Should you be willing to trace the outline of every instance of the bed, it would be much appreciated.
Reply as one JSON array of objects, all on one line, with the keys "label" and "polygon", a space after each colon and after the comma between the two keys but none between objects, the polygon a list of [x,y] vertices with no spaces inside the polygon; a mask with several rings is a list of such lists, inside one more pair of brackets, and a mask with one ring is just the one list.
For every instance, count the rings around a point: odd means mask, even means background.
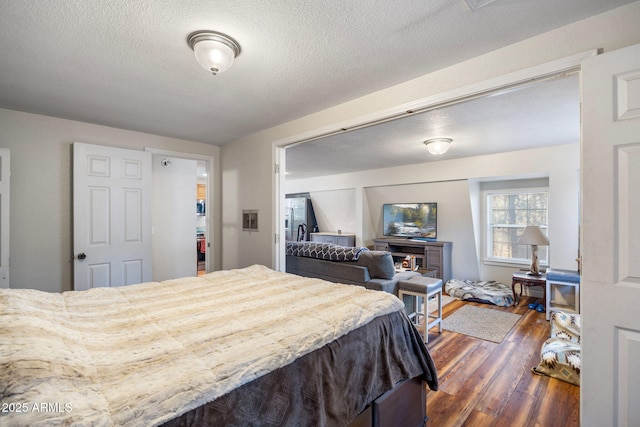
[{"label": "bed", "polygon": [[[186,278],[121,287],[55,294],[32,290],[0,289],[0,425],[206,426],[341,426],[385,425],[385,420],[415,412],[425,420],[425,385],[437,391],[438,383],[435,366],[419,335],[406,316],[401,302],[391,294],[278,272],[258,265],[247,268],[214,272],[198,278]],[[410,405],[406,410],[397,404]]]}]

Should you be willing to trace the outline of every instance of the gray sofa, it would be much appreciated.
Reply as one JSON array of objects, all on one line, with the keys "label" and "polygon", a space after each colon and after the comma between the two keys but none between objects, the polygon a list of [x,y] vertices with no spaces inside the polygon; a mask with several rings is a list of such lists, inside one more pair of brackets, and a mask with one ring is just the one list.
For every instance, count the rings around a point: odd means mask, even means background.
[{"label": "gray sofa", "polygon": [[398,281],[407,279],[414,276],[420,276],[419,272],[405,272],[395,273],[393,259],[390,253],[381,251],[371,251],[366,248],[358,247],[344,247],[331,244],[310,242],[287,242],[286,259],[286,272],[302,276],[318,278],[333,282],[363,286],[369,289],[388,292],[398,296]]}]

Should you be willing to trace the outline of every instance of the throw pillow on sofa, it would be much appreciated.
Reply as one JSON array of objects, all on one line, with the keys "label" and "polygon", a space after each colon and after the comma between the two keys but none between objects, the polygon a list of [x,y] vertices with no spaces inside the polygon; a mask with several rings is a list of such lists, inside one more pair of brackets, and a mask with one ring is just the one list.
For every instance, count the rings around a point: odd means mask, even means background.
[{"label": "throw pillow on sofa", "polygon": [[395,272],[394,262],[391,253],[384,251],[364,251],[360,253],[358,260],[358,264],[367,267],[371,278],[386,279],[393,279]]},{"label": "throw pillow on sofa", "polygon": [[330,243],[323,243],[304,241],[306,242],[298,242],[286,241],[286,255],[298,256],[314,258],[333,261],[356,261],[361,253],[369,250],[364,247],[349,247],[337,245]]}]

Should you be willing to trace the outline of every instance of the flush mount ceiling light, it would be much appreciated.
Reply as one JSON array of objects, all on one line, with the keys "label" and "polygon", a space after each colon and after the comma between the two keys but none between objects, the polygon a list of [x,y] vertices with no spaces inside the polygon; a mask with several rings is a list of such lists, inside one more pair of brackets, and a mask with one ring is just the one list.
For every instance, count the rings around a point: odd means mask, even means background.
[{"label": "flush mount ceiling light", "polygon": [[229,69],[233,63],[235,57],[239,55],[241,50],[238,42],[225,34],[213,31],[198,31],[188,35],[188,44],[194,52],[197,62],[204,68],[210,71],[215,75],[223,72]]},{"label": "flush mount ceiling light", "polygon": [[473,12],[489,4],[494,2],[496,0],[464,0],[470,10]]},{"label": "flush mount ceiling light", "polygon": [[449,148],[449,146],[453,139],[447,138],[434,138],[424,141],[424,142],[429,152],[434,155],[441,155],[447,152]]}]

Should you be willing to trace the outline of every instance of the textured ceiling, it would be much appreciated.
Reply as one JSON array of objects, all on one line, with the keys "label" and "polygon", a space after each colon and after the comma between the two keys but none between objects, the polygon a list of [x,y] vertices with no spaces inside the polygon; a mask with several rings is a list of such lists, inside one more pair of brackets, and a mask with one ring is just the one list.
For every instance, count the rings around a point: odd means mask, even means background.
[{"label": "textured ceiling", "polygon": [[[255,132],[416,77],[518,41],[631,2],[627,0],[496,0],[472,12],[463,0],[344,1],[242,0],[163,0],[0,0],[0,107],[220,145],[225,144]],[[205,29],[225,32],[240,42],[243,51],[231,70],[214,77],[198,66],[186,41],[188,33]]]},{"label": "textured ceiling", "polygon": [[[578,143],[580,139],[580,96],[578,74],[534,83],[426,112],[300,144],[286,150],[287,179],[296,179],[414,164],[549,146]],[[426,139],[445,137],[453,139],[448,152],[438,156],[430,155],[423,143]]]}]

